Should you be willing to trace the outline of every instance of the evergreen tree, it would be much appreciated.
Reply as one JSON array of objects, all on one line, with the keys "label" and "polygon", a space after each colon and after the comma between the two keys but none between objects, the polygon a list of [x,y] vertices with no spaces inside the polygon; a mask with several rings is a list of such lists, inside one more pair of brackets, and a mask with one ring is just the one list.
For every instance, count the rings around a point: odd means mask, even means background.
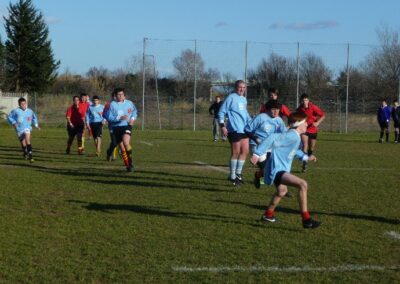
[{"label": "evergreen tree", "polygon": [[31,0],[20,0],[15,4],[10,4],[8,8],[9,15],[5,19],[5,25],[6,33],[8,38],[5,43],[6,79],[6,85],[9,90],[20,92],[44,92],[52,84],[57,75],[56,71],[60,63],[59,61],[55,61],[51,47],[51,42],[48,38],[49,32],[41,12],[35,9]]},{"label": "evergreen tree", "polygon": [[0,90],[2,90],[4,83],[4,75],[5,69],[4,62],[5,64],[4,51],[5,49],[0,35]]}]

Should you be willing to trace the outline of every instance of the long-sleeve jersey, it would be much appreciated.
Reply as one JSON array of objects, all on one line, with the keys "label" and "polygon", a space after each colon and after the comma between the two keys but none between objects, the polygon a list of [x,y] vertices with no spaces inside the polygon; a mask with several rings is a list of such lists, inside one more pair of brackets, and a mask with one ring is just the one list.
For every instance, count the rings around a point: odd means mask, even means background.
[{"label": "long-sleeve jersey", "polygon": [[265,113],[261,113],[249,121],[246,125],[244,129],[245,133],[250,137],[250,145],[257,145],[256,141],[261,142],[271,134],[274,133],[282,133],[286,131],[286,127],[284,122],[280,117],[272,118]]},{"label": "long-sleeve jersey", "polygon": [[84,121],[86,113],[83,113],[83,111],[79,109],[81,108],[80,104],[77,108],[75,105],[71,105],[67,110],[66,115],[66,117],[70,119],[71,123],[74,125],[84,125]]},{"label": "long-sleeve jersey", "polygon": [[38,121],[37,117],[33,111],[29,108],[27,108],[24,110],[19,107],[14,109],[10,112],[10,113],[7,118],[8,122],[12,125],[15,125],[15,128],[17,133],[21,133],[25,131],[27,129],[32,130],[32,122],[36,128],[37,126],[38,128]]},{"label": "long-sleeve jersey", "polygon": [[266,153],[267,149],[272,148],[271,157],[268,159],[264,174],[264,179],[266,184],[271,185],[274,181],[275,177],[277,173],[282,171],[286,172],[290,172],[293,159],[296,156],[304,161],[308,159],[308,157],[304,152],[299,149],[301,138],[300,140],[300,135],[295,129],[291,129],[286,132],[278,134],[272,134],[264,140],[258,145],[254,154],[260,156]]},{"label": "long-sleeve jersey", "polygon": [[307,115],[307,133],[314,134],[318,133],[318,128],[312,124],[319,118],[317,117],[322,117],[325,115],[321,108],[310,102],[309,101],[308,108],[302,107],[304,106],[299,106],[297,110],[298,112],[303,113]]},{"label": "long-sleeve jersey", "polygon": [[227,124],[227,128],[228,132],[235,132],[244,134],[244,128],[250,118],[250,116],[247,110],[247,99],[243,96],[241,96],[235,93],[232,93],[225,99],[218,113],[218,119],[220,124],[224,122],[226,116],[228,119]]},{"label": "long-sleeve jersey", "polygon": [[88,109],[86,113],[86,123],[96,123],[101,122],[103,121],[103,117],[104,105],[100,104],[96,106],[95,104],[92,104]]},{"label": "long-sleeve jersey", "polygon": [[209,107],[209,111],[210,115],[214,115],[214,118],[218,118],[218,115],[221,105],[222,107],[223,101],[217,102],[216,101]]},{"label": "long-sleeve jersey", "polygon": [[383,123],[391,121],[390,120],[391,114],[391,110],[390,106],[385,106],[383,107],[379,107],[377,113],[377,119],[379,123]]},{"label": "long-sleeve jersey", "polygon": [[391,115],[394,122],[397,123],[400,121],[400,106],[396,106],[398,107],[392,107]]},{"label": "long-sleeve jersey", "polygon": [[[107,109],[106,114],[106,119],[107,121],[112,123],[112,127],[127,126],[131,120],[136,120],[137,116],[137,110],[133,103],[129,100],[125,100],[122,102],[117,102],[115,101],[111,102],[109,109]],[[126,120],[121,120],[122,115],[123,116],[127,116],[129,118]]]}]

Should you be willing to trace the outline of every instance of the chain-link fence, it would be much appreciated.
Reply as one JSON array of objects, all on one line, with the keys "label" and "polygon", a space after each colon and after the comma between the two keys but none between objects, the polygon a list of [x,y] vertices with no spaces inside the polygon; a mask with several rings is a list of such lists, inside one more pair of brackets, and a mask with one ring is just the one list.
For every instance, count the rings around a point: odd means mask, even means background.
[{"label": "chain-link fence", "polygon": [[[227,95],[232,89],[232,83],[237,79],[242,79],[249,83],[247,95],[249,111],[252,115],[257,114],[261,103],[268,101],[267,92],[268,87],[276,87],[279,91],[279,100],[294,111],[298,105],[299,97],[304,91],[309,94],[310,100],[322,108],[326,114],[326,119],[321,125],[321,130],[339,132],[367,131],[376,129],[376,111],[382,94],[372,95],[368,85],[351,69],[364,65],[367,58],[376,47],[368,45],[344,44],[291,43],[237,42],[227,42],[188,40],[163,40],[146,38],[143,42],[142,62],[136,77],[141,83],[134,89],[127,90],[127,95],[135,104],[139,112],[139,118],[135,126],[142,129],[184,129],[188,130],[211,129],[212,118],[207,111],[216,94]],[[65,125],[65,110],[72,102],[72,96],[77,94],[61,95],[43,95],[29,94],[29,106],[36,111],[43,123],[54,125]],[[383,95],[390,99],[400,96],[400,88]]]}]

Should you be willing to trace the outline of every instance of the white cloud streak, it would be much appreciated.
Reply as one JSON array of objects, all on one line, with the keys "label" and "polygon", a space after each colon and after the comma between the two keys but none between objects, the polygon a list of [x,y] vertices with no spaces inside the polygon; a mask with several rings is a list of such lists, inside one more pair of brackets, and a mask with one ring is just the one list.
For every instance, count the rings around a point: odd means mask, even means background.
[{"label": "white cloud streak", "polygon": [[289,23],[288,24],[282,23],[275,23],[269,26],[269,29],[283,29],[287,30],[304,31],[317,30],[324,29],[328,29],[337,27],[339,25],[338,22],[331,20],[328,20],[324,21],[318,21],[310,23],[303,22]]}]

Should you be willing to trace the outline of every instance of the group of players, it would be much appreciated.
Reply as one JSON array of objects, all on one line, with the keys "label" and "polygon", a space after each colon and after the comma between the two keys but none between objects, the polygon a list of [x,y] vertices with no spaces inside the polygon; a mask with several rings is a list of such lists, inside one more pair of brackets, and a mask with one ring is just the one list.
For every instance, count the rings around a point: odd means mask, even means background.
[{"label": "group of players", "polygon": [[[73,142],[76,136],[77,144],[77,151],[80,156],[84,153],[85,137],[85,129],[93,137],[96,147],[96,155],[100,157],[101,149],[101,142],[103,125],[107,123],[110,135],[110,144],[107,150],[107,160],[112,161],[115,157],[118,147],[125,166],[128,172],[133,171],[132,149],[130,143],[130,139],[132,131],[132,127],[137,117],[137,109],[133,103],[125,98],[125,93],[123,88],[116,88],[113,93],[110,101],[105,106],[101,104],[98,96],[93,96],[91,103],[87,94],[81,92],[80,96],[74,96],[72,105],[68,108],[66,114],[68,139],[67,141],[66,154],[70,154]],[[23,151],[24,158],[34,163],[32,151],[31,138],[32,124],[39,129],[38,119],[35,113],[27,107],[27,103],[25,98],[19,98],[18,103],[19,107],[11,111],[7,118],[9,122],[15,129]]]},{"label": "group of players", "polygon": [[[260,167],[255,174],[254,185],[260,187],[262,176],[265,184],[270,185],[275,184],[276,190],[266,210],[260,220],[272,223],[276,221],[274,212],[281,199],[288,194],[288,186],[297,187],[299,191],[298,195],[303,227],[308,229],[316,228],[321,224],[310,217],[307,205],[307,197],[308,185],[306,181],[290,173],[292,161],[296,155],[303,163],[303,171],[306,171],[308,161],[316,161],[313,151],[315,150],[318,128],[319,124],[324,120],[325,114],[319,107],[311,103],[307,94],[301,95],[301,103],[295,112],[291,113],[287,107],[278,101],[278,93],[276,89],[269,89],[270,100],[260,109],[260,113],[252,119],[247,111],[246,88],[246,83],[239,79],[235,84],[235,92],[231,94],[221,103],[216,116],[218,120],[223,137],[227,137],[231,145],[231,152],[229,166],[230,170],[229,181],[235,186],[239,186],[244,183],[242,172],[247,156],[251,151],[251,163]],[[286,116],[288,120],[287,128],[281,116]]]},{"label": "group of players", "polygon": [[[290,173],[293,158],[297,156],[303,163],[303,171],[306,170],[308,161],[317,161],[313,153],[316,142],[318,125],[324,120],[324,112],[318,107],[310,102],[307,94],[301,95],[301,104],[295,112],[291,113],[286,106],[278,102],[278,93],[276,89],[269,89],[270,100],[262,106],[258,115],[252,119],[247,111],[246,86],[245,81],[239,80],[235,82],[235,91],[222,102],[214,110],[223,138],[228,139],[231,145],[230,168],[229,181],[235,186],[239,186],[244,183],[242,172],[247,156],[251,150],[251,163],[259,167],[255,174],[254,185],[259,188],[262,183],[276,186],[276,191],[272,197],[271,201],[261,219],[266,222],[276,222],[274,212],[281,199],[288,194],[288,186],[297,187],[299,191],[298,195],[303,227],[308,228],[317,228],[321,223],[311,218],[307,206],[307,196],[308,186],[306,181]],[[85,129],[92,135],[96,146],[96,155],[100,156],[103,125],[107,123],[110,135],[110,144],[107,150],[107,160],[115,159],[115,152],[118,146],[125,166],[129,173],[133,170],[132,150],[130,140],[133,125],[137,117],[137,110],[134,104],[125,98],[124,88],[116,88],[112,94],[112,98],[105,106],[101,104],[98,96],[93,96],[92,103],[84,92],[79,96],[74,96],[72,105],[67,109],[66,115],[68,139],[67,143],[66,154],[70,154],[73,142],[76,136],[78,154],[84,154],[84,145]],[[38,119],[34,112],[27,107],[27,102],[23,97],[18,100],[19,107],[11,111],[8,117],[9,123],[13,125],[17,133],[25,158],[33,162],[31,139],[32,124],[39,129]],[[280,116],[286,116],[288,120],[287,127]]]}]

